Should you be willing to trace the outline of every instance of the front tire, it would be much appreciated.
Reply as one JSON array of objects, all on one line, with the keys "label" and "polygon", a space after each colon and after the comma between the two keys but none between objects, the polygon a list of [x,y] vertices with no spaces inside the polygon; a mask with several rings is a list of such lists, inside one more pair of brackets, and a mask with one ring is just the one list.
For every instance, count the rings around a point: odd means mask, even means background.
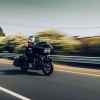
[{"label": "front tire", "polygon": [[50,75],[53,73],[54,67],[53,69],[53,64],[51,63],[46,63],[46,65],[45,63],[42,69],[42,70],[44,74],[45,75],[49,76]]}]

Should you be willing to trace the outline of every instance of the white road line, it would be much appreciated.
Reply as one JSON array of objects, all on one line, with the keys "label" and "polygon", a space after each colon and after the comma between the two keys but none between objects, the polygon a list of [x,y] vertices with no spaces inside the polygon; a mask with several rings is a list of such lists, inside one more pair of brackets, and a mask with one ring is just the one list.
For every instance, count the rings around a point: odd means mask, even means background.
[{"label": "white road line", "polygon": [[7,89],[0,86],[0,91],[4,92],[17,98],[21,100],[31,100],[31,99],[23,96],[19,94]]}]

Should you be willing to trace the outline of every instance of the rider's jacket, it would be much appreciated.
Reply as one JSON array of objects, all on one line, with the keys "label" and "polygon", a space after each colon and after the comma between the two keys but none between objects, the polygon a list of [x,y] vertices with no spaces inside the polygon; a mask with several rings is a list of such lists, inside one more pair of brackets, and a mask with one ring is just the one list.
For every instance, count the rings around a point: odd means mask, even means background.
[{"label": "rider's jacket", "polygon": [[28,45],[25,50],[25,54],[27,57],[31,57],[32,55],[32,53],[33,45]]}]

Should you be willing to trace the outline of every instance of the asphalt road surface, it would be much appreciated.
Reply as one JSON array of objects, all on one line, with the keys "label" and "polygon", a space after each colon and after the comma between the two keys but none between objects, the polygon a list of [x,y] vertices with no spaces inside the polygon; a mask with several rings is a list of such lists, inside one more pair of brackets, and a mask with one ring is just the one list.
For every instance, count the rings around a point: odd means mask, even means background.
[{"label": "asphalt road surface", "polygon": [[[29,71],[28,73],[24,73],[20,72],[20,70],[16,68],[14,68],[14,66],[2,64],[0,64],[0,96],[0,100],[29,100],[26,98],[29,98],[31,100],[100,100],[100,77],[91,76],[76,74],[69,73],[65,72],[55,71],[52,75],[48,77],[49,76],[43,76],[41,72],[33,71]],[[22,96],[27,97],[23,99],[22,99],[17,96],[14,96],[14,94],[10,94],[6,92],[8,91],[3,91],[1,88],[3,88],[9,90]]]}]

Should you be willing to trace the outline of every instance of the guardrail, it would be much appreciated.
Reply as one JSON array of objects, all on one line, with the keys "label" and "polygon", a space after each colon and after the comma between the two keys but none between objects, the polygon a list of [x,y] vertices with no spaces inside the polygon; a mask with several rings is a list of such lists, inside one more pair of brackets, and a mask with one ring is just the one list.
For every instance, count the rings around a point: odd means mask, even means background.
[{"label": "guardrail", "polygon": [[0,57],[3,58],[12,58],[12,59],[16,57],[21,55],[22,54],[10,53],[0,53]]},{"label": "guardrail", "polygon": [[88,65],[88,63],[93,64],[100,64],[100,57],[93,57],[79,56],[70,56],[56,55],[51,55],[51,56],[55,62],[56,61],[69,62],[83,63],[87,63]]},{"label": "guardrail", "polygon": [[[50,55],[54,62],[55,61],[59,61],[66,62],[70,62],[83,63],[97,64],[100,64],[100,57],[93,57],[79,56],[70,56],[56,55]],[[10,53],[0,53],[0,57],[5,58],[11,58],[12,59],[16,57],[16,56],[20,56],[22,54]]]}]

